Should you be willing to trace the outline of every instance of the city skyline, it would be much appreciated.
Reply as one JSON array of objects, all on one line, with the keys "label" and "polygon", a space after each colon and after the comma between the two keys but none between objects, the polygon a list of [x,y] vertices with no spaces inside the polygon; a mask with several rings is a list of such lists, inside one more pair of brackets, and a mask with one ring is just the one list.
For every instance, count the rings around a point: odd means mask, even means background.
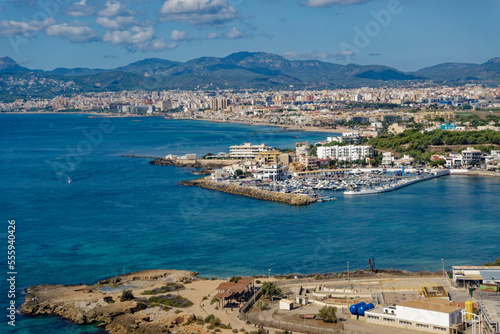
[{"label": "city skyline", "polygon": [[454,2],[454,7],[443,1],[311,0],[304,1],[264,0],[249,1],[235,0],[168,0],[164,1],[130,0],[99,2],[91,0],[72,1],[60,0],[24,1],[3,1],[0,7],[0,46],[4,52],[1,56],[10,56],[23,66],[46,70],[63,67],[113,68],[146,58],[159,58],[180,61],[206,56],[222,57],[237,51],[260,51],[278,54],[290,59],[313,59],[342,64],[350,63],[387,65],[405,71],[412,71],[445,62],[483,63],[489,59],[500,56],[500,45],[494,43],[496,36],[495,19],[500,10],[500,2],[492,0],[478,4],[463,0]]}]

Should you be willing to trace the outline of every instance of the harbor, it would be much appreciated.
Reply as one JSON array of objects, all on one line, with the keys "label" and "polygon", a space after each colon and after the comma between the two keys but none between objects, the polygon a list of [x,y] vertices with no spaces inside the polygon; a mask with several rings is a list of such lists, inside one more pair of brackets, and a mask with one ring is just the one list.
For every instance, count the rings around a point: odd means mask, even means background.
[{"label": "harbor", "polygon": [[327,177],[309,177],[305,176],[299,177],[291,175],[284,181],[260,180],[248,178],[234,179],[220,179],[214,180],[209,177],[196,180],[180,182],[182,185],[195,186],[253,198],[280,202],[292,205],[306,205],[318,202],[328,202],[337,200],[337,196],[340,192],[345,196],[351,196],[377,194],[392,191],[420,182],[448,175],[450,170],[413,169],[403,170],[367,169],[361,169],[343,170],[336,175]]}]

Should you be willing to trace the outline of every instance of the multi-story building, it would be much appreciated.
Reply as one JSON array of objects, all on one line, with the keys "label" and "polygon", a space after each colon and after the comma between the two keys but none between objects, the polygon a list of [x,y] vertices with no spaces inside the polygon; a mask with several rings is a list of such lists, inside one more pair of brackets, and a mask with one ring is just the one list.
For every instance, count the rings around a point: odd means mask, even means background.
[{"label": "multi-story building", "polygon": [[318,158],[323,159],[331,158],[329,159],[348,161],[362,160],[368,157],[373,157],[374,153],[372,146],[357,146],[353,145],[343,146],[336,145],[334,146],[320,146],[317,150]]},{"label": "multi-story building", "polygon": [[463,151],[462,152],[462,161],[463,165],[468,165],[479,164],[481,163],[482,155],[482,151],[474,149],[473,147],[467,147],[467,149]]},{"label": "multi-story building", "polygon": [[296,145],[296,154],[299,155],[308,155],[309,153],[309,148],[310,150],[309,143],[307,142],[297,142]]},{"label": "multi-story building", "polygon": [[343,133],[342,136],[334,137],[327,137],[327,141],[330,142],[337,142],[342,143],[357,144],[361,143],[361,139],[362,139],[359,131],[353,131],[355,132],[351,132]]},{"label": "multi-story building", "polygon": [[281,151],[273,150],[273,151],[258,152],[256,159],[260,164],[264,164],[275,165],[279,163],[280,155],[282,154]]},{"label": "multi-story building", "polygon": [[317,165],[318,158],[312,156],[302,155],[300,156],[299,157],[299,163],[303,166],[307,168],[309,167],[311,169],[317,169],[318,167],[318,163]]},{"label": "multi-story building", "polygon": [[284,166],[278,165],[270,165],[268,166],[263,166],[259,168],[258,168],[253,172],[254,178],[264,180],[281,181],[285,180],[288,176],[288,168]]},{"label": "multi-story building", "polygon": [[254,145],[251,143],[244,143],[246,144],[231,146],[230,149],[230,157],[235,158],[239,158],[252,159],[256,158],[259,153],[261,152],[265,152],[272,151],[271,147],[267,146],[263,143],[259,145]]}]

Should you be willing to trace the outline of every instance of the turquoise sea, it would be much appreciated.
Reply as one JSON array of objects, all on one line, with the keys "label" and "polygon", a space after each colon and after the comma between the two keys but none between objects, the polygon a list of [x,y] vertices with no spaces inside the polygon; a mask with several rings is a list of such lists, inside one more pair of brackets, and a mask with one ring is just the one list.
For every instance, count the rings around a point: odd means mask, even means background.
[{"label": "turquoise sea", "polygon": [[137,155],[163,156],[167,154],[227,152],[230,145],[247,142],[262,143],[282,148],[292,148],[297,140],[313,142],[325,139],[328,134],[302,132],[249,134],[255,131],[268,131],[276,128],[156,118],[89,118],[85,115],[41,114],[26,115],[0,114],[0,190],[1,219],[0,240],[4,254],[0,269],[4,278],[0,287],[3,315],[0,324],[0,332],[33,333],[79,333],[96,331],[92,326],[83,327],[55,318],[17,316],[15,329],[7,325],[7,227],[9,218],[16,220],[16,303],[20,306],[27,286],[45,283],[91,283],[99,279],[133,271],[153,268],[194,270],[207,277],[241,275],[290,273],[341,272],[349,260],[351,269],[369,268],[368,259],[374,257],[378,268],[392,268],[412,270],[440,270],[443,258],[448,269],[451,265],[479,264],[499,258],[500,230],[500,179],[452,176],[426,181],[390,193],[345,199],[340,193],[337,201],[297,207],[236,196],[198,188],[180,186],[179,181],[192,178],[191,169],[150,165],[147,159],[118,157],[133,151]]}]

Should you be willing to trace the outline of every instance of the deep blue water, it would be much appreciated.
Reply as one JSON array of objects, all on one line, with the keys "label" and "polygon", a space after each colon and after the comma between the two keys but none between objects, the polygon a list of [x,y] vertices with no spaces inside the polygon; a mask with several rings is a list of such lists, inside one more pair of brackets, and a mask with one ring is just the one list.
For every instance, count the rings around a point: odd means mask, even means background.
[{"label": "deep blue water", "polygon": [[[499,258],[500,179],[452,176],[419,183],[390,193],[350,198],[340,195],[337,201],[298,207],[246,198],[193,187],[182,187],[177,182],[193,177],[188,169],[149,165],[149,160],[118,157],[123,154],[162,156],[167,154],[202,153],[227,151],[230,145],[251,142],[291,149],[296,141],[314,142],[325,139],[328,134],[299,132],[249,134],[276,128],[202,122],[142,118],[140,123],[128,118],[106,120],[79,115],[4,115],[0,117],[0,200],[2,216],[0,235],[1,249],[7,249],[7,219],[16,219],[17,305],[21,304],[26,286],[45,283],[91,283],[99,279],[133,271],[154,268],[195,270],[205,277],[259,274],[293,273],[336,272],[344,271],[348,260],[352,269],[369,267],[367,259],[375,257],[377,267],[416,270],[439,270],[444,257],[446,266],[482,263]],[[53,318],[29,318],[17,315],[16,331],[20,333],[79,333],[93,330]],[[3,311],[8,306],[7,284],[2,284],[0,290]],[[6,316],[2,316],[0,331],[8,330]],[[7,271],[5,254],[0,267],[3,276]]]}]

